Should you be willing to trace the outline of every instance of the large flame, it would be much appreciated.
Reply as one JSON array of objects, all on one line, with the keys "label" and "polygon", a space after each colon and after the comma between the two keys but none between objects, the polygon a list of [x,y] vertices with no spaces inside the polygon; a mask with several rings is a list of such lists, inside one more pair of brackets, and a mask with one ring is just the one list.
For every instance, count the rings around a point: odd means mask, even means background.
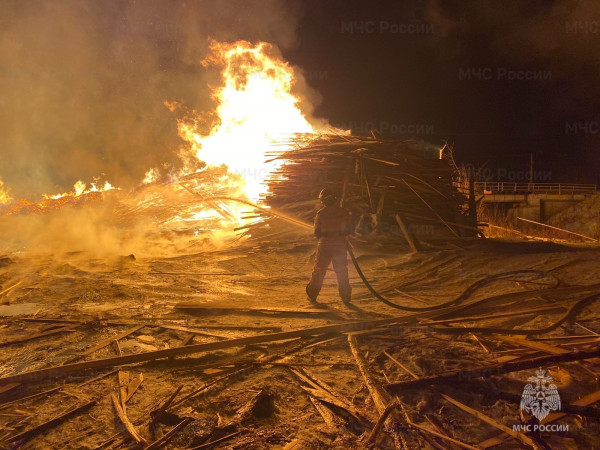
[{"label": "large flame", "polygon": [[[137,189],[127,192],[120,191],[110,198],[118,198],[119,207],[117,213],[121,217],[142,215],[171,230],[217,231],[243,228],[247,222],[243,212],[249,208],[241,204],[227,202],[224,198],[245,197],[253,201],[259,201],[268,188],[264,180],[282,164],[279,160],[268,162],[270,152],[289,151],[296,136],[316,133],[300,109],[300,98],[294,92],[296,76],[292,67],[277,57],[272,46],[264,41],[254,45],[244,40],[232,43],[211,42],[209,55],[201,64],[220,69],[221,84],[213,88],[214,111],[202,113],[192,111],[178,121],[178,132],[183,139],[190,143],[192,159],[188,148],[181,153],[184,169],[176,170],[165,165],[148,170]],[[116,189],[109,183],[95,179],[90,185],[78,180],[71,192],[44,195],[43,201],[11,200],[0,179],[0,214],[9,215],[49,212],[59,208],[89,205],[102,199],[104,192]],[[172,112],[182,106],[175,102],[165,100],[165,104]]]},{"label": "large flame", "polygon": [[248,197],[256,202],[267,189],[264,182],[269,173],[278,168],[279,162],[266,163],[266,152],[272,149],[272,144],[288,141],[293,134],[314,132],[313,128],[305,118],[298,106],[299,98],[292,93],[295,77],[293,69],[285,62],[273,56],[273,47],[264,41],[254,45],[244,40],[232,43],[213,42],[210,47],[211,53],[202,63],[207,66],[212,65],[221,67],[222,85],[214,89],[213,96],[217,105],[216,112],[218,119],[208,135],[201,134],[194,123],[179,121],[179,130],[181,137],[190,142],[197,157],[209,166],[226,165],[231,172],[240,174],[245,183],[244,191]]},{"label": "large flame", "polygon": [[4,187],[4,183],[1,178],[0,181],[0,205],[8,203],[12,200],[9,194],[8,189]]}]

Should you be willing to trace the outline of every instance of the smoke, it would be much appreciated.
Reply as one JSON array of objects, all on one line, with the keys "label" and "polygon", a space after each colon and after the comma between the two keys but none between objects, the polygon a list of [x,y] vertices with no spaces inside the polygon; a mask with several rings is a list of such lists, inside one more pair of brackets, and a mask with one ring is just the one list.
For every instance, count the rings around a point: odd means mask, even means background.
[{"label": "smoke", "polygon": [[[137,257],[156,257],[177,255],[218,248],[240,237],[234,228],[240,224],[226,218],[215,210],[215,203],[205,199],[201,200],[175,182],[174,184],[152,184],[127,192],[114,190],[100,194],[90,194],[79,197],[45,201],[43,205],[21,205],[20,208],[33,208],[29,213],[23,214],[18,211],[19,203],[9,205],[7,209],[15,209],[15,214],[3,215],[0,204],[0,252],[38,254],[51,254],[56,260],[66,256],[72,259],[73,253],[80,254],[82,258],[133,255]],[[223,177],[225,168],[213,168],[196,175],[199,184],[206,182],[211,183],[216,178]],[[239,185],[223,186],[213,194],[236,197],[240,196]],[[200,195],[206,198],[207,194],[198,189]]]},{"label": "smoke", "polygon": [[[189,169],[193,156],[184,152],[190,145],[178,136],[178,120],[184,112],[198,112],[212,120],[215,107],[210,88],[221,84],[219,68],[200,64],[207,55],[211,41],[266,41],[283,50],[295,47],[299,9],[283,0],[195,0],[97,1],[93,0],[31,1],[8,0],[0,4],[0,250],[12,252],[49,253],[57,257],[74,252],[97,256],[123,255],[150,256],[169,255],[218,247],[238,236],[232,228],[238,225],[219,216],[212,218],[210,205],[194,202],[194,196],[174,185],[154,185],[131,189],[158,177],[148,169],[158,168],[162,172],[176,173],[184,166]],[[46,208],[42,214],[1,215],[28,204],[20,202],[2,205],[7,198],[40,200],[42,193],[70,192],[78,179],[88,184],[96,179],[101,184],[107,181],[123,190],[102,194],[102,201],[76,207]],[[299,73],[297,91],[309,116],[312,102],[319,99]],[[203,172],[206,177],[224,176],[216,170]],[[207,218],[197,222],[188,220],[198,216]],[[176,112],[173,105],[182,105]]]},{"label": "smoke", "polygon": [[14,198],[39,198],[42,192],[68,192],[77,180],[91,181],[93,177],[101,175],[115,185],[126,189],[139,184],[148,169],[159,166],[177,168],[183,164],[177,153],[185,144],[178,138],[176,116],[163,105],[164,100],[181,102],[198,111],[214,109],[208,85],[220,82],[216,68],[205,68],[198,63],[206,54],[211,39],[230,41],[239,39],[269,41],[284,49],[296,45],[296,12],[281,0],[173,1],[66,0],[61,2],[8,0],[0,3],[0,175]]}]

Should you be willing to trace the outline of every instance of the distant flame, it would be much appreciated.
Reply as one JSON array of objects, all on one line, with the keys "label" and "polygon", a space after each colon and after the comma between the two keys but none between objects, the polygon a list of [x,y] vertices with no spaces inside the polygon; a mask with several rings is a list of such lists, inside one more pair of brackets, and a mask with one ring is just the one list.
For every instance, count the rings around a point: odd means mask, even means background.
[{"label": "distant flame", "polygon": [[90,184],[89,190],[86,183],[80,180],[74,184],[73,191],[59,194],[43,194],[44,199],[57,199],[65,197],[77,197],[94,192],[103,192],[111,190],[118,189],[112,185],[106,180],[103,185],[100,185],[98,180],[96,180]]},{"label": "distant flame", "polygon": [[[272,56],[272,46],[264,42],[253,45],[245,41],[231,43],[212,42],[210,54],[202,64],[221,67],[222,85],[214,89],[213,98],[217,104],[216,111],[218,123],[212,127],[208,135],[201,134],[197,129],[197,120],[192,123],[179,120],[179,132],[181,137],[190,143],[197,158],[210,166],[226,165],[230,171],[241,175],[245,183],[244,190],[248,198],[257,201],[267,189],[264,182],[269,173],[278,167],[279,162],[265,163],[267,150],[272,149],[272,143],[288,141],[292,135],[299,133],[310,133],[315,132],[298,107],[299,99],[291,93],[295,80],[294,70],[286,63]],[[278,146],[278,150],[288,150],[283,146]]]},{"label": "distant flame", "polygon": [[152,168],[145,173],[145,176],[142,182],[142,184],[148,184],[156,182],[159,178],[159,173],[158,169],[154,168]]},{"label": "distant flame", "polygon": [[11,197],[10,197],[8,188],[5,188],[4,182],[0,178],[0,205],[9,203],[11,201]]}]

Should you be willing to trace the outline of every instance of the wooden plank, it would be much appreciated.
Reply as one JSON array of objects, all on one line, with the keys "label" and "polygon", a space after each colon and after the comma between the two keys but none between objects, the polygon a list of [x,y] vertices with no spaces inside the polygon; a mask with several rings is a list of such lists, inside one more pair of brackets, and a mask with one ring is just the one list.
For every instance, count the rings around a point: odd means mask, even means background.
[{"label": "wooden plank", "polygon": [[537,444],[530,438],[522,433],[517,432],[493,419],[479,411],[476,410],[444,394],[441,394],[444,399],[458,407],[464,411],[472,415],[494,427],[501,430],[505,433],[508,434],[514,438],[519,440],[525,444],[530,446],[535,449],[538,448]]},{"label": "wooden plank", "polygon": [[111,398],[113,403],[114,408],[120,421],[125,427],[130,436],[139,444],[147,445],[146,441],[143,437],[138,434],[135,428],[126,415],[122,408],[120,403],[115,394],[111,394]]},{"label": "wooden plank", "polygon": [[202,330],[193,328],[179,326],[169,325],[160,325],[160,328],[172,330],[176,331],[180,331],[192,334],[192,338],[195,335],[199,335],[203,336],[216,338],[221,339],[231,339],[231,336],[222,335],[211,333],[206,332]]},{"label": "wooden plank", "polygon": [[20,281],[13,285],[0,292],[0,296],[6,294],[17,287],[23,283],[23,280]]},{"label": "wooden plank", "polygon": [[127,393],[126,397],[125,402],[129,401],[141,384],[143,382],[144,378],[142,373],[141,373],[131,381],[127,386]]},{"label": "wooden plank", "polygon": [[18,383],[12,383],[2,386],[0,386],[0,395],[5,393],[15,388],[21,384]]},{"label": "wooden plank", "polygon": [[414,427],[422,431],[429,433],[442,439],[446,440],[451,443],[455,444],[463,448],[471,450],[478,450],[480,447],[475,447],[457,440],[446,435],[430,429],[411,421],[408,421],[409,426]]},{"label": "wooden plank", "polygon": [[411,380],[389,384],[385,387],[391,392],[400,392],[406,389],[427,386],[434,384],[459,382],[473,378],[505,375],[512,372],[555,364],[559,362],[569,362],[600,357],[600,346],[592,350],[570,352],[565,354],[544,356],[529,359],[522,361],[512,361],[501,364],[494,364],[478,367],[471,369],[461,369],[450,371],[440,374],[427,377],[422,377],[417,380]]},{"label": "wooden plank", "polygon": [[[445,434],[438,431],[434,431],[422,426],[415,423],[406,414],[407,423],[412,426],[421,430],[432,434],[449,442],[457,445],[463,448],[471,449],[476,448],[470,445],[457,440]],[[411,376],[413,379],[418,380],[420,377],[413,372],[403,364],[399,361],[384,351],[385,354],[396,364]],[[431,422],[431,420],[426,416],[427,420],[434,425],[437,429],[437,426]]]},{"label": "wooden plank", "polygon": [[368,436],[365,442],[368,445],[372,445],[376,440],[380,430],[383,425],[386,421],[391,412],[399,407],[399,403],[396,401],[391,401],[386,407],[384,411],[381,414],[375,425]]},{"label": "wooden plank", "polygon": [[365,384],[372,398],[379,415],[383,413],[391,399],[390,395],[377,383],[374,380],[367,368],[366,362],[360,353],[358,348],[358,344],[355,336],[349,334],[348,339],[350,346],[351,352],[354,357]]},{"label": "wooden plank", "polygon": [[152,419],[153,423],[160,419],[161,415],[169,408],[178,394],[183,389],[184,385],[179,385],[176,389],[169,397],[169,398],[164,401],[155,411],[151,412]]},{"label": "wooden plank", "polygon": [[360,155],[358,160],[361,168],[361,174],[364,179],[367,191],[367,193],[369,201],[369,212],[372,214],[374,211],[372,194],[368,176],[364,162],[362,158],[362,155]]},{"label": "wooden plank", "polygon": [[74,327],[63,327],[56,329],[47,331],[25,336],[8,341],[0,342],[0,347],[18,344],[43,337],[68,332],[73,332],[77,331]]},{"label": "wooden plank", "polygon": [[[384,390],[382,386],[373,378],[368,369],[366,360],[360,353],[357,340],[355,336],[349,334],[348,340],[351,351],[364,382],[372,398],[376,408],[380,415],[384,414],[388,405],[392,400],[388,392]],[[392,435],[396,447],[403,448],[408,448],[405,437],[400,431],[397,425],[403,422],[396,410],[393,409],[389,411],[384,422],[386,431]]]},{"label": "wooden plank", "polygon": [[484,351],[486,353],[490,353],[492,352],[488,349],[477,335],[471,332],[469,334],[480,346]]},{"label": "wooden plank", "polygon": [[547,344],[537,341],[530,341],[526,339],[520,337],[512,336],[494,335],[490,335],[489,337],[507,343],[517,346],[524,347],[556,355],[565,354],[569,353],[569,351],[565,349]]},{"label": "wooden plank", "polygon": [[63,364],[66,365],[78,360],[85,356],[86,356],[109,345],[114,341],[117,341],[122,338],[128,336],[146,326],[147,325],[137,325],[113,336],[103,340],[89,348],[79,355],[73,357],[64,362]]},{"label": "wooden plank", "polygon": [[586,327],[580,323],[579,322],[575,322],[576,325],[592,334],[598,336],[600,336],[600,334]]},{"label": "wooden plank", "polygon": [[531,223],[548,228],[566,233],[580,237],[594,242],[600,242],[599,240],[582,234],[577,233],[567,230],[553,226],[527,219],[521,218],[522,217],[517,217],[517,219],[526,222]]},{"label": "wooden plank", "polygon": [[241,431],[237,431],[235,432],[220,438],[200,445],[192,448],[189,450],[198,450],[206,448],[209,448],[219,443],[223,442],[232,438],[241,433]]},{"label": "wooden plank", "polygon": [[[450,221],[446,221],[446,223],[455,227],[469,230],[474,231],[481,233],[481,229],[480,231],[479,228],[458,223]],[[412,218],[417,219],[423,221],[423,220],[433,222],[438,222],[435,218],[423,216],[418,215],[410,213],[405,214],[407,218]]]},{"label": "wooden plank", "polygon": [[175,305],[175,309],[190,310],[206,312],[210,314],[254,313],[254,312],[265,313],[276,313],[302,315],[331,315],[336,313],[336,311],[315,308],[309,309],[302,309],[279,307],[244,307],[229,305],[207,304],[195,304],[182,303]]},{"label": "wooden plank", "polygon": [[[225,325],[204,325],[203,323],[202,328],[205,329],[232,330],[241,330],[264,331],[281,331],[283,328],[276,326],[263,326],[241,325],[237,326]],[[18,318],[18,320],[30,322],[46,322],[55,323],[76,324],[83,325],[89,323],[97,323],[92,321],[91,322],[53,318]],[[111,321],[105,321],[106,325],[111,326],[115,326],[138,325],[138,323],[127,321],[121,321],[117,322]],[[163,325],[152,322],[145,325],[147,326],[154,327],[163,327]]]},{"label": "wooden plank", "polygon": [[[240,369],[230,372],[225,375],[221,376],[197,389],[186,395],[182,398],[174,402],[173,403],[174,398],[173,396],[163,405],[158,409],[165,411],[169,408],[174,408],[179,405],[191,399],[196,397],[205,391],[212,386],[218,383],[243,372],[247,371],[253,367],[251,364],[247,366]],[[173,394],[175,395],[179,392],[177,391]]]},{"label": "wooden plank", "polygon": [[321,401],[309,394],[309,399],[326,424],[330,427],[332,431],[345,434],[342,422],[340,418],[333,414],[329,408],[325,407]]},{"label": "wooden plank", "polygon": [[114,340],[110,343],[113,347],[117,356],[122,356],[123,353],[122,352],[118,340]]},{"label": "wooden plank", "polygon": [[419,241],[415,238],[407,227],[405,221],[399,213],[394,216],[405,238],[413,252],[417,253],[422,251]]},{"label": "wooden plank", "polygon": [[[589,406],[596,402],[600,401],[600,390],[592,393],[588,394],[581,398],[571,403],[572,406]],[[567,415],[567,413],[563,412],[552,412],[539,423],[544,424],[549,423],[557,420]]]},{"label": "wooden plank", "polygon": [[365,159],[367,159],[385,164],[393,166],[398,166],[402,165],[400,163],[373,157],[369,156],[365,156]]},{"label": "wooden plank", "polygon": [[120,397],[119,396],[121,407],[124,413],[126,413],[127,388],[130,380],[128,371],[119,371],[118,374],[119,387]]},{"label": "wooden plank", "polygon": [[[39,381],[45,378],[92,369],[111,368],[123,365],[149,361],[176,356],[185,355],[229,348],[241,347],[246,345],[282,341],[297,338],[333,333],[344,333],[364,330],[370,327],[377,327],[386,325],[412,323],[417,319],[429,316],[433,312],[425,312],[410,315],[364,321],[347,322],[343,323],[276,333],[266,334],[214,342],[189,345],[167,349],[144,352],[102,359],[80,362],[19,373],[0,378],[0,385],[11,383],[27,381]],[[600,349],[595,355],[591,357],[600,356]]]},{"label": "wooden plank", "polygon": [[155,441],[144,448],[144,450],[155,450],[161,447],[170,441],[175,435],[181,431],[191,423],[195,419],[188,417],[186,417],[167,433],[163,436]]},{"label": "wooden plank", "polygon": [[156,271],[152,271],[147,273],[150,275],[167,275],[190,276],[239,276],[246,275],[242,273],[226,272],[200,272],[196,273],[192,272],[168,272]]},{"label": "wooden plank", "polygon": [[[443,427],[441,423],[437,418],[433,418],[428,415],[424,415],[424,417],[428,423],[432,426],[435,431],[447,437],[449,443],[447,448],[442,447],[442,450],[454,450],[460,446],[454,444],[452,441],[453,439]],[[444,419],[441,416],[440,419]],[[467,445],[469,444],[464,444]]]},{"label": "wooden plank", "polygon": [[113,374],[118,372],[119,371],[115,369],[100,375],[99,375],[77,385],[77,387],[82,387],[90,384],[107,377]]},{"label": "wooden plank", "polygon": [[384,351],[384,354],[393,362],[397,365],[414,379],[419,379],[419,376],[417,375],[392,356],[386,351]]},{"label": "wooden plank", "polygon": [[302,373],[298,370],[290,368],[290,371],[303,382],[305,383],[310,387],[303,386],[299,386],[310,395],[321,401],[329,403],[338,407],[346,411],[348,415],[353,416],[356,421],[370,426],[372,423],[371,419],[365,416],[365,414],[354,405],[342,396],[329,390],[319,384],[314,380]]},{"label": "wooden plank", "polygon": [[59,386],[54,388],[41,392],[24,397],[11,401],[0,404],[0,409],[4,409],[8,406],[33,399],[43,396],[47,395],[54,392],[62,390],[62,386]]},{"label": "wooden plank", "polygon": [[294,439],[283,447],[283,450],[303,450],[306,448],[305,447],[299,439]]},{"label": "wooden plank", "polygon": [[45,317],[36,318],[30,317],[18,317],[17,320],[28,322],[34,322],[53,323],[72,324],[76,324],[81,325],[87,322],[83,321],[68,319],[57,318]]},{"label": "wooden plank", "polygon": [[600,337],[596,337],[596,338],[585,340],[579,340],[575,342],[565,342],[557,344],[559,347],[568,346],[572,347],[581,346],[585,346],[589,344],[592,344],[600,342]]},{"label": "wooden plank", "polygon": [[587,334],[589,335],[572,335],[562,336],[540,337],[532,337],[531,340],[540,341],[572,341],[577,342],[582,339],[588,340],[591,336],[591,335]]},{"label": "wooden plank", "polygon": [[194,334],[190,333],[184,340],[182,343],[182,346],[184,346],[192,344],[194,339],[196,335],[197,334]]},{"label": "wooden plank", "polygon": [[10,442],[21,442],[36,436],[49,429],[65,421],[83,411],[95,405],[97,401],[93,400],[69,409],[62,413],[58,416],[43,423],[7,439]]}]

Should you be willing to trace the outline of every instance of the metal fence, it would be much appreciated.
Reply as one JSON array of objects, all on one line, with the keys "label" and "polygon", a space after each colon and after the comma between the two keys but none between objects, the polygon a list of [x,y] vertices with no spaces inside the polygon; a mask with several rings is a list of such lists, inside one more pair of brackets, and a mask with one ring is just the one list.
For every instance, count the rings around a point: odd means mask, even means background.
[{"label": "metal fence", "polygon": [[475,191],[484,194],[555,194],[562,195],[585,194],[592,194],[596,192],[596,184],[590,184],[554,183],[527,183],[505,182],[475,182]]}]

